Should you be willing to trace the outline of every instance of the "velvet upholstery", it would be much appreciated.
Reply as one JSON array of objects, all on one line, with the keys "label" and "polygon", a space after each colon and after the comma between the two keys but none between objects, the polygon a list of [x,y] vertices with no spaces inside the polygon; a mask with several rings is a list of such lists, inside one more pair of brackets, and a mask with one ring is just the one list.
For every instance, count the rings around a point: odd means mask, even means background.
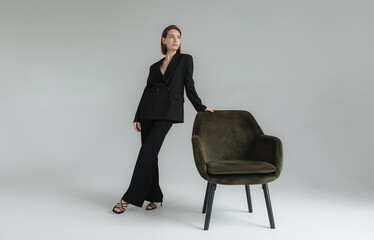
[{"label": "velvet upholstery", "polygon": [[273,181],[279,177],[282,170],[283,160],[282,143],[280,139],[274,136],[264,134],[254,117],[248,111],[240,110],[216,110],[213,112],[198,112],[195,118],[192,134],[192,144],[195,163],[198,171],[202,178],[212,183],[230,185],[263,184]]},{"label": "velvet upholstery", "polygon": [[244,160],[239,160],[231,159],[229,160],[223,160],[211,161],[207,163],[208,173],[211,174],[217,175],[224,174],[247,174],[268,173],[275,172],[276,169],[275,166],[269,163],[260,161]]}]

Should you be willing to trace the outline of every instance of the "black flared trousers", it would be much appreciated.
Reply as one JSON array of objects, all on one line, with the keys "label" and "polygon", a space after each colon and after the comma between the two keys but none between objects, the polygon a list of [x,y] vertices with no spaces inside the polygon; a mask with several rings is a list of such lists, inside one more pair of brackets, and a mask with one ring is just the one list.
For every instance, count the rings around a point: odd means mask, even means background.
[{"label": "black flared trousers", "polygon": [[141,139],[142,145],[140,149],[136,164],[135,165],[131,181],[127,191],[125,193],[122,198],[125,201],[141,208],[145,200],[152,202],[163,202],[163,194],[159,184],[158,161],[158,155],[166,135],[172,126],[173,122],[169,120],[144,119],[140,120],[141,126]]}]

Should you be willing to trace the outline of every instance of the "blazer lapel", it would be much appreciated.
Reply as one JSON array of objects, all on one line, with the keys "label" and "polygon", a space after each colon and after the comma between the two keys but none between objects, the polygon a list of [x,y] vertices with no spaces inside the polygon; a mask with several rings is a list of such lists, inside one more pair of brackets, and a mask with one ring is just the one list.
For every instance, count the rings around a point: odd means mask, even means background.
[{"label": "blazer lapel", "polygon": [[165,57],[160,60],[158,66],[158,71],[160,76],[163,81],[169,85],[171,80],[171,77],[174,72],[174,70],[178,63],[179,63],[181,54],[179,53],[175,53],[169,63],[166,70],[165,74],[163,75],[160,69],[162,63],[165,58]]}]

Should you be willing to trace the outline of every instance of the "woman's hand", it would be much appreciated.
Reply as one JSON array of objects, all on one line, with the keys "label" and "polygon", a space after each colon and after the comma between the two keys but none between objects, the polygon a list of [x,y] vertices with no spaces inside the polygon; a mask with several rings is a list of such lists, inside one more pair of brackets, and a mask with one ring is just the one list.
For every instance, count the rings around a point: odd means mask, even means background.
[{"label": "woman's hand", "polygon": [[212,108],[207,107],[205,110],[206,111],[214,112],[214,109]]},{"label": "woman's hand", "polygon": [[135,122],[133,123],[135,131],[140,132],[141,132],[141,126],[140,122]]}]

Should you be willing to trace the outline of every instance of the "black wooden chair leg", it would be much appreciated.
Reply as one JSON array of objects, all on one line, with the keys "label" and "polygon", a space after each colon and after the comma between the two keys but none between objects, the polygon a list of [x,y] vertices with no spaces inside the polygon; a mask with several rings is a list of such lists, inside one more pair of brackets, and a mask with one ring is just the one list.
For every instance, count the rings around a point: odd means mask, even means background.
[{"label": "black wooden chair leg", "polygon": [[207,184],[206,191],[204,201],[202,212],[202,213],[206,213],[207,202],[209,197],[209,190],[211,186],[210,182],[208,181],[207,180]]},{"label": "black wooden chair leg", "polygon": [[275,227],[274,219],[272,209],[270,198],[270,196],[268,186],[267,184],[262,184],[262,186],[264,193],[267,208],[270,224],[271,228],[274,229]]},{"label": "black wooden chair leg", "polygon": [[250,213],[253,212],[252,204],[251,199],[250,189],[249,185],[245,185],[246,194],[247,198],[248,209]]},{"label": "black wooden chair leg", "polygon": [[209,229],[209,225],[211,216],[213,202],[215,190],[216,190],[216,185],[215,183],[211,183],[211,186],[209,190],[210,193],[209,194],[207,208],[206,218],[205,219],[204,230],[208,230]]}]

